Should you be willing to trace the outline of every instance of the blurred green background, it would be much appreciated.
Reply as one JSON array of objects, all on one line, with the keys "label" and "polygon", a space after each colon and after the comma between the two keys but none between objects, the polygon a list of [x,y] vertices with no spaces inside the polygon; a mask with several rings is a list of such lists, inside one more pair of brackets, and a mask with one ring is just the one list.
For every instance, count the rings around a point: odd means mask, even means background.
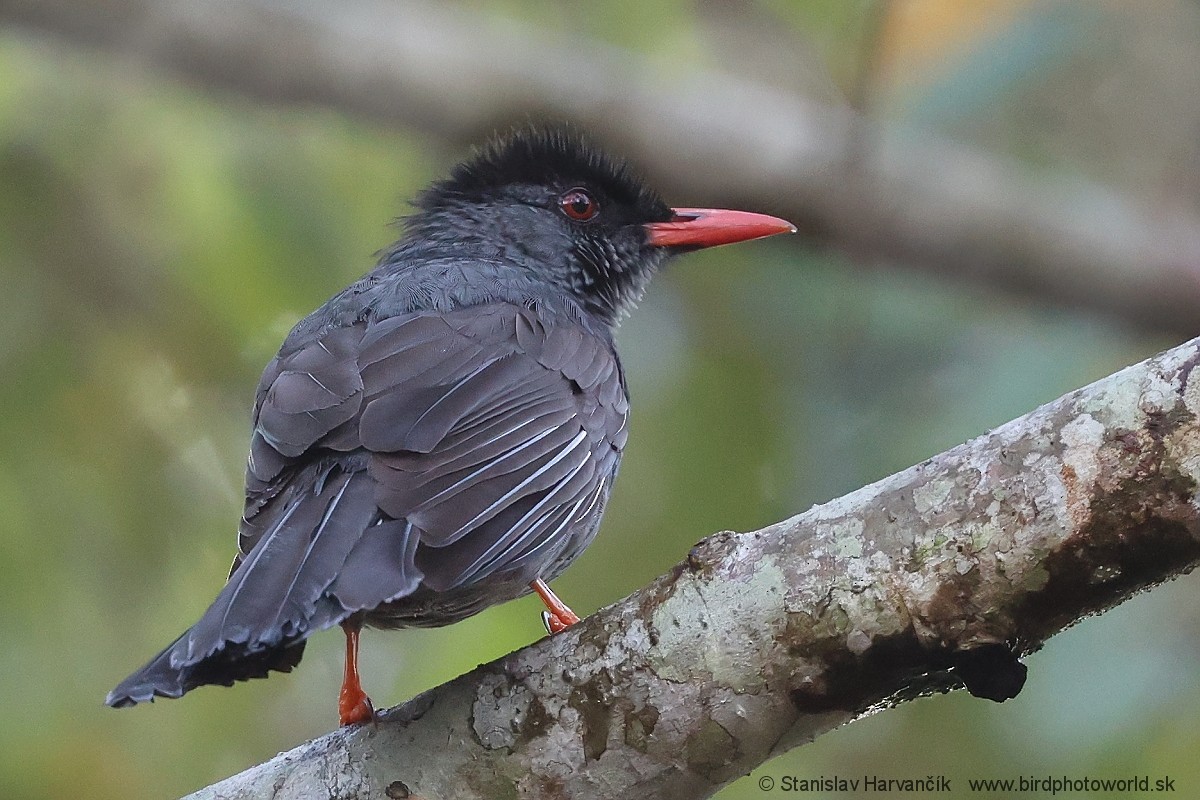
[{"label": "blurred green background", "polygon": [[[341,634],[315,636],[298,672],[120,712],[102,707],[104,693],[196,619],[223,582],[233,551],[250,403],[259,372],[295,320],[370,267],[408,197],[462,156],[461,149],[416,132],[383,128],[310,107],[273,107],[173,80],[100,53],[9,29],[0,31],[0,758],[0,797],[150,798],[180,796],[332,729],[341,667]],[[694,255],[660,277],[619,336],[634,403],[633,433],[603,533],[555,588],[582,614],[617,600],[673,566],[696,540],[717,530],[758,528],[899,470],[1182,339],[1039,300],[850,256],[794,237]],[[1180,102],[1197,82],[1200,13],[1194,3],[1059,3],[914,0],[894,3],[892,24],[878,41],[873,113],[956,137],[1020,160],[1041,175],[1084,175],[1140,198],[1198,199],[1200,128]],[[720,793],[722,800],[764,797],[758,777],[880,774],[890,777],[948,775],[961,793],[968,777],[1170,775],[1183,795],[1200,790],[1199,583],[1179,580],[1065,632],[1029,660],[1030,678],[1022,696],[1001,706],[957,694],[918,701],[855,723],[781,757]],[[565,28],[635,50],[751,74],[825,101],[860,93],[861,53],[876,5],[865,2],[676,2],[657,8],[672,24],[658,25],[645,4],[625,2],[555,16],[559,4],[473,3],[474,11]],[[444,630],[366,634],[363,657],[367,688],[378,703],[389,706],[542,636],[536,599],[525,598]],[[734,21],[789,47],[750,57],[717,34]]]}]

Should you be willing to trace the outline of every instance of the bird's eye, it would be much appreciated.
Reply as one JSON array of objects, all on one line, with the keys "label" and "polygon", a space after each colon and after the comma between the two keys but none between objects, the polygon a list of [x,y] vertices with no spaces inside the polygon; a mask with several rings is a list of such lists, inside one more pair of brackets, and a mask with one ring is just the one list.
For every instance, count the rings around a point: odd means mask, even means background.
[{"label": "bird's eye", "polygon": [[559,197],[559,205],[565,215],[573,220],[582,222],[591,220],[598,214],[599,206],[597,202],[590,193],[581,188],[573,188]]}]

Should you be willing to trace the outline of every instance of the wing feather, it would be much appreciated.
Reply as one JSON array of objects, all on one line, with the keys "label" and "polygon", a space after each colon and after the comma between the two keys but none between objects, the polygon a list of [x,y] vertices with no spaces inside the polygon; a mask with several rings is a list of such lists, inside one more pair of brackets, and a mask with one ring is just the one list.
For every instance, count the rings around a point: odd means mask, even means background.
[{"label": "wing feather", "polygon": [[[447,592],[493,579],[528,582],[584,545],[594,531],[624,444],[627,404],[622,374],[607,332],[584,329],[578,316],[501,303],[449,311],[425,311],[315,331],[309,341],[289,345],[265,370],[257,392],[239,555],[229,581],[199,623],[110,696],[112,703],[140,702],[156,694],[176,696],[197,685],[238,680],[293,666],[309,633],[419,591]],[[487,603],[477,591],[462,606],[476,611]],[[414,610],[409,624],[431,623]]]},{"label": "wing feather", "polygon": [[[410,522],[421,549],[443,549],[466,537],[479,537],[478,553],[467,566],[471,574],[502,569],[506,551],[516,556],[540,527],[552,529],[558,510],[582,509],[601,483],[608,488],[623,441],[627,406],[621,371],[608,339],[586,330],[575,320],[544,316],[518,306],[498,304],[449,312],[423,312],[356,325],[357,333],[334,332],[281,360],[259,404],[252,472],[261,478],[287,473],[286,460],[297,450],[367,451],[378,511],[385,518]],[[592,461],[605,469],[584,469]]]}]

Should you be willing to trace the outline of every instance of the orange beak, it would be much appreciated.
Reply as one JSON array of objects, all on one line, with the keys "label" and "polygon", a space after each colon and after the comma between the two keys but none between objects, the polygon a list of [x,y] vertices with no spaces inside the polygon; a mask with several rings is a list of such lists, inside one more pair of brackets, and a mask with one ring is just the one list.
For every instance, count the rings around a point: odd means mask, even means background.
[{"label": "orange beak", "polygon": [[701,248],[722,245],[766,237],[784,233],[796,233],[795,226],[784,220],[767,215],[740,211],[717,209],[679,208],[673,210],[675,215],[671,221],[650,223],[644,225],[650,246]]}]

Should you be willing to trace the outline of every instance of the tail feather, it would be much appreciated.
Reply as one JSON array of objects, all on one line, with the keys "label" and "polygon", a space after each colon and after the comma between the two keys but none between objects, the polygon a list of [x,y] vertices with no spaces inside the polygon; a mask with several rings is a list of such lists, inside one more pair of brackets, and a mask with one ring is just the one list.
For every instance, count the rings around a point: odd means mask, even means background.
[{"label": "tail feather", "polygon": [[379,512],[373,500],[373,481],[365,471],[345,472],[326,466],[294,480],[291,486],[259,511],[254,522],[264,524],[265,532],[230,577],[229,581],[202,619],[189,631],[186,661],[200,660],[230,644],[245,644],[252,649],[312,631],[309,622],[317,600],[337,576],[352,549]]},{"label": "tail feather", "polygon": [[244,645],[234,645],[196,663],[179,665],[186,650],[186,632],[142,668],[124,680],[107,695],[105,702],[108,706],[120,708],[151,701],[156,697],[176,698],[201,685],[216,684],[228,686],[237,681],[266,677],[270,671],[288,672],[300,663],[306,643],[301,639],[248,653]]},{"label": "tail feather", "polygon": [[200,621],[107,695],[106,704],[118,708],[152,700],[156,696],[176,698],[199,686],[209,684],[232,685],[235,681],[264,677],[271,671],[290,671],[300,660],[309,634],[340,622],[352,609],[333,614],[324,602],[318,619],[314,619],[317,603],[336,578],[348,556],[378,513],[372,494],[373,481],[365,471],[346,471],[328,463],[314,466],[311,474],[297,476],[290,486],[258,511],[254,522],[263,524],[265,532],[237,568]]}]

